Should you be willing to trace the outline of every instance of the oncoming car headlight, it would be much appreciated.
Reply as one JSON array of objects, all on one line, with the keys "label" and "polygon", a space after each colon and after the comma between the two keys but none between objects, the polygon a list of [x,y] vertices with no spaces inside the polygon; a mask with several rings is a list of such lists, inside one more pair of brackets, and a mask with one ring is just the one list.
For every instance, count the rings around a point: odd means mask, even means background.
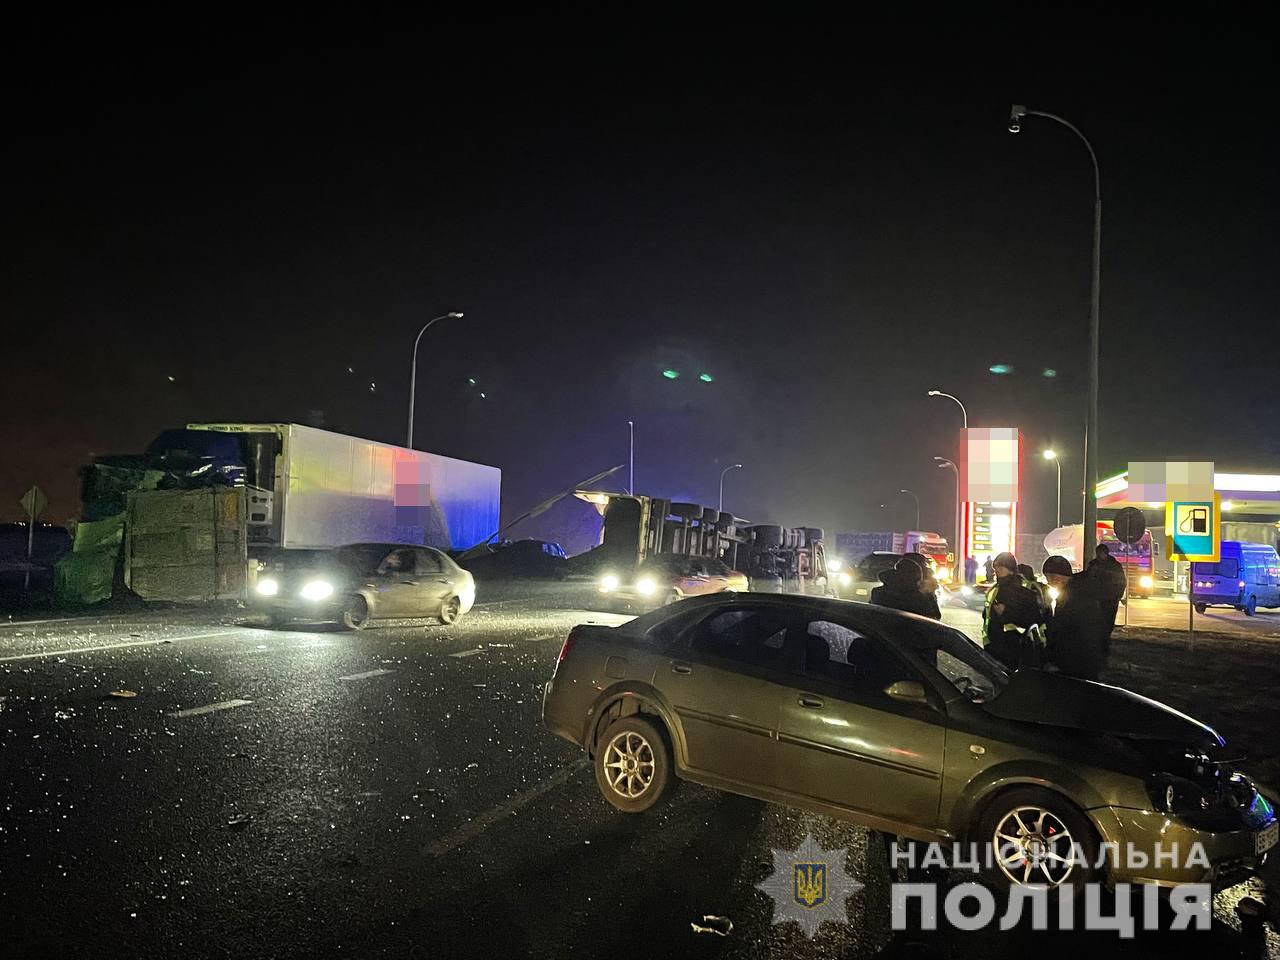
[{"label": "oncoming car headlight", "polygon": [[649,577],[640,578],[636,583],[636,588],[639,593],[647,595],[654,593],[657,587],[656,581]]},{"label": "oncoming car headlight", "polygon": [[279,590],[279,584],[276,579],[269,577],[265,577],[258,580],[256,586],[257,593],[264,596],[274,596],[278,594]]},{"label": "oncoming car headlight", "polygon": [[839,572],[839,581],[842,586],[848,586],[852,581],[852,577],[849,572],[845,571]]},{"label": "oncoming car headlight", "polygon": [[610,592],[616,590],[619,585],[619,578],[613,574],[606,574],[601,578],[600,585],[601,592]]},{"label": "oncoming car headlight", "polygon": [[308,582],[300,589],[300,594],[304,599],[315,601],[326,599],[333,594],[334,589],[332,584],[324,580],[317,579]]},{"label": "oncoming car headlight", "polygon": [[1154,585],[1153,577],[1149,575],[1144,575],[1139,578],[1139,585],[1141,589],[1147,590],[1151,590]]},{"label": "oncoming car headlight", "polygon": [[843,563],[839,558],[831,557],[827,559],[827,566],[829,571],[833,573],[837,573],[842,570]]}]

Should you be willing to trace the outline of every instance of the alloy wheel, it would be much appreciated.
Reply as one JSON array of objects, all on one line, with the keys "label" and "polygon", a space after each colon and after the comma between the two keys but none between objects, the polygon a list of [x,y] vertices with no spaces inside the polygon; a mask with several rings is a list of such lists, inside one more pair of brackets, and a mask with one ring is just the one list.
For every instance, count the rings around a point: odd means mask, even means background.
[{"label": "alloy wheel", "polygon": [[996,861],[1002,873],[1014,884],[1043,883],[1057,887],[1069,878],[1075,866],[1072,837],[1066,824],[1050,810],[1037,806],[1018,806],[1008,812],[996,825],[992,841],[996,854]]},{"label": "alloy wheel", "polygon": [[617,734],[606,746],[603,761],[605,776],[610,788],[624,798],[635,799],[643,795],[652,784],[655,770],[655,760],[653,748],[643,736],[633,731],[624,731]]}]

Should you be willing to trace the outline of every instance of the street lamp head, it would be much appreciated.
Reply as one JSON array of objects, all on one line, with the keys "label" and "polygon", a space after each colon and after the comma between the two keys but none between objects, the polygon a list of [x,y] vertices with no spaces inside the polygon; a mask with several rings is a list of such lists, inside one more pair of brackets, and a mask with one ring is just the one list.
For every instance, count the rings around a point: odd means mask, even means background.
[{"label": "street lamp head", "polygon": [[461,312],[450,312],[447,317],[454,318],[461,318],[465,315]]},{"label": "street lamp head", "polygon": [[732,464],[733,468],[743,468],[743,464],[739,463],[735,464]]},{"label": "street lamp head", "polygon": [[1023,105],[1014,104],[1011,108],[1008,126],[1008,131],[1015,134],[1020,132],[1021,128],[1020,120],[1027,114],[1027,108]]},{"label": "street lamp head", "polygon": [[1051,449],[1043,450],[1043,456],[1045,460],[1053,460],[1057,459],[1057,455],[1055,451]]},{"label": "street lamp head", "polygon": [[938,396],[941,392],[935,389],[928,391],[927,396]]}]

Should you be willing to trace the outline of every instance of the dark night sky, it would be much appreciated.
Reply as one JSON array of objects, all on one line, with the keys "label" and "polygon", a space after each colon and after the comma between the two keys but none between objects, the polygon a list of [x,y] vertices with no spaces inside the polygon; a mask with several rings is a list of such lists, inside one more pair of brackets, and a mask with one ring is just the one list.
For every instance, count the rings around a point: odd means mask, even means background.
[{"label": "dark night sky", "polygon": [[[93,453],[137,451],[159,429],[194,419],[293,420],[322,409],[330,428],[403,443],[409,350],[419,324],[438,312],[465,310],[424,337],[418,406],[420,447],[502,466],[508,512],[626,458],[627,418],[636,419],[638,489],[713,503],[721,465],[746,463],[728,482],[728,506],[754,519],[842,528],[903,526],[909,518],[902,485],[921,493],[926,527],[949,530],[951,480],[930,459],[953,452],[959,410],[924,393],[934,386],[965,397],[973,425],[1021,425],[1028,437],[1029,530],[1052,526],[1053,472],[1037,455],[1050,442],[1064,453],[1064,492],[1079,487],[1092,187],[1085,150],[1062,127],[1031,119],[1017,138],[1005,131],[1011,101],[1063,114],[1086,130],[1101,158],[1104,192],[1102,457],[1108,472],[1132,459],[1197,458],[1277,469],[1274,306],[1280,299],[1275,76],[1264,53],[1225,35],[1052,40],[1036,32],[898,26],[666,35],[510,32],[383,21],[370,28],[334,23],[258,32],[141,28],[106,20],[75,32],[28,24],[7,36],[0,286],[6,368],[0,391],[0,518],[18,515],[17,497],[33,481],[50,491],[54,520],[76,513],[75,469]],[[688,372],[673,384],[659,376],[666,365]],[[1013,364],[1015,376],[989,375],[993,362]]]}]

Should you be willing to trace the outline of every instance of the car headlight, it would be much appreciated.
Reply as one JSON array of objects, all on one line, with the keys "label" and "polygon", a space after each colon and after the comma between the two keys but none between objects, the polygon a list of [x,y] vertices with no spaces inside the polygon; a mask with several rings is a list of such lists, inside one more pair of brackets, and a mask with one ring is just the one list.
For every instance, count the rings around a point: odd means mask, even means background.
[{"label": "car headlight", "polygon": [[829,572],[836,573],[842,569],[843,563],[839,558],[832,557],[827,559],[827,567]]},{"label": "car headlight", "polygon": [[950,580],[951,576],[951,571],[949,567],[945,566],[939,566],[935,572],[935,579],[940,582],[946,582]]},{"label": "car headlight", "polygon": [[1139,585],[1141,589],[1147,590],[1151,590],[1154,585],[1153,577],[1149,575],[1144,575],[1139,578]]},{"label": "car headlight", "polygon": [[657,588],[656,582],[651,577],[645,577],[640,579],[636,583],[636,588],[639,593],[647,595],[654,593]]},{"label": "car headlight", "polygon": [[258,580],[256,586],[257,593],[264,596],[274,596],[278,594],[279,590],[279,584],[276,579],[269,577],[265,577]]},{"label": "car headlight", "polygon": [[610,592],[616,590],[619,585],[619,578],[613,574],[607,574],[601,578],[600,585],[601,592]]},{"label": "car headlight", "polygon": [[301,588],[300,594],[304,599],[315,601],[326,599],[334,593],[334,588],[332,584],[324,580],[316,579],[308,582]]},{"label": "car headlight", "polygon": [[1149,778],[1147,782],[1148,792],[1156,809],[1163,813],[1175,815],[1191,815],[1205,812],[1211,805],[1210,798],[1198,784],[1185,778],[1166,773],[1161,773]]},{"label": "car headlight", "polygon": [[839,583],[843,586],[849,585],[852,581],[852,576],[846,571],[839,572]]},{"label": "car headlight", "polygon": [[1060,596],[1060,592],[1056,586],[1049,586],[1047,592],[1048,596],[1051,601],[1056,601]]}]

